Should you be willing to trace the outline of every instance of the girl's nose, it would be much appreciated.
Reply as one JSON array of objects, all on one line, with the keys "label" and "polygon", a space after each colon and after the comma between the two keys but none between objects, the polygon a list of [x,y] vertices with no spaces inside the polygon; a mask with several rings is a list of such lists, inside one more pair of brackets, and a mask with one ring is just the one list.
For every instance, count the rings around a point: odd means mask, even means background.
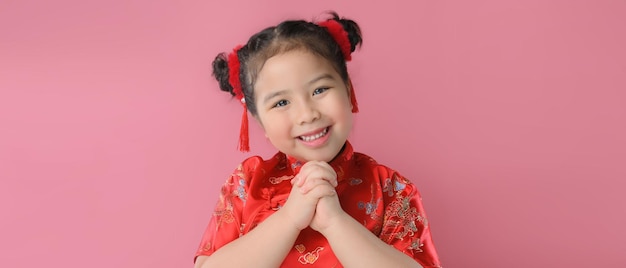
[{"label": "girl's nose", "polygon": [[319,119],[321,115],[321,114],[315,105],[306,102],[301,105],[301,106],[299,110],[298,123],[300,124],[304,124],[313,122]]}]

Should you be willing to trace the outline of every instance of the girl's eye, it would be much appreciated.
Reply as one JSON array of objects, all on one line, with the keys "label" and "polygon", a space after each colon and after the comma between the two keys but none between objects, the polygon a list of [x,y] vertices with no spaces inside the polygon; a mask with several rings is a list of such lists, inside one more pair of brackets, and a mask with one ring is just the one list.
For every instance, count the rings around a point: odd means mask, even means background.
[{"label": "girl's eye", "polygon": [[318,88],[314,90],[313,95],[321,94],[322,93],[328,90],[330,88]]},{"label": "girl's eye", "polygon": [[289,102],[286,100],[279,100],[281,101],[276,102],[273,107],[273,108],[286,106]]}]

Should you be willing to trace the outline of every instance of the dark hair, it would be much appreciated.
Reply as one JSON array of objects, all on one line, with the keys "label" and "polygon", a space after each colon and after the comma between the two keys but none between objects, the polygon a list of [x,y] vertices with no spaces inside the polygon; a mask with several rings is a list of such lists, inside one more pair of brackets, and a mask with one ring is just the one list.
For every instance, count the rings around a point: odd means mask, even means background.
[{"label": "dark hair", "polygon": [[[334,67],[347,85],[349,78],[344,57],[338,44],[326,29],[314,23],[301,20],[287,20],[275,26],[267,28],[253,35],[237,53],[240,63],[240,80],[247,107],[253,116],[257,114],[253,88],[256,79],[266,60],[276,55],[293,50],[301,49],[324,58]],[[213,62],[213,75],[219,83],[220,89],[230,93],[234,96],[233,88],[229,82],[228,54],[220,53]],[[351,52],[355,51],[356,47],[362,44],[361,30],[355,21],[338,17],[337,13],[331,12],[331,19],[339,22],[347,33],[351,48]]]}]

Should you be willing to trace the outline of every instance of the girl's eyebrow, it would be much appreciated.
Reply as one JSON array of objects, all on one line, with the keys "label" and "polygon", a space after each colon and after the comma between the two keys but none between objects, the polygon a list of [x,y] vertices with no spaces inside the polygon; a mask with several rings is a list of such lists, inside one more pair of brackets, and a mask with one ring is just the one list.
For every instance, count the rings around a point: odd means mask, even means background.
[{"label": "girl's eyebrow", "polygon": [[327,79],[334,80],[334,77],[332,75],[325,73],[326,74],[322,74],[311,80],[307,83],[309,85],[314,84],[314,83],[324,79]]},{"label": "girl's eyebrow", "polygon": [[263,98],[263,103],[267,103],[270,100],[278,96],[287,94],[287,91],[289,90],[279,90],[281,91],[276,91],[269,94],[265,96],[264,100]]}]

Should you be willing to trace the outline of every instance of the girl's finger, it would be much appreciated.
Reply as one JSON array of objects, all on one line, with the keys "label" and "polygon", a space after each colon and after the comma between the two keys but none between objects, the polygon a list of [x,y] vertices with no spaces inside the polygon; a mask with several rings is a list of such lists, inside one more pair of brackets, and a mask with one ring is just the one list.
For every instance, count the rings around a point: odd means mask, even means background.
[{"label": "girl's finger", "polygon": [[307,180],[299,189],[302,194],[305,194],[316,186],[326,184],[331,184],[325,180],[319,179],[309,179],[311,180]]},{"label": "girl's finger", "polygon": [[306,194],[304,195],[308,198],[313,199],[319,199],[323,197],[329,196],[333,196],[337,194],[335,188],[331,185],[329,183],[325,183],[323,184],[317,185],[313,188]]},{"label": "girl's finger", "polygon": [[311,172],[301,187],[301,192],[305,194],[308,190],[321,183],[327,183],[334,187],[333,182],[337,180],[335,179],[334,178],[334,174],[331,174],[325,170],[317,169],[316,170]]},{"label": "girl's finger", "polygon": [[330,165],[325,162],[313,161],[309,161],[303,166],[298,175],[300,177],[296,184],[296,185],[301,186],[305,183],[310,179],[323,179],[327,181],[332,185],[336,187],[337,185],[337,177],[335,172]]}]

